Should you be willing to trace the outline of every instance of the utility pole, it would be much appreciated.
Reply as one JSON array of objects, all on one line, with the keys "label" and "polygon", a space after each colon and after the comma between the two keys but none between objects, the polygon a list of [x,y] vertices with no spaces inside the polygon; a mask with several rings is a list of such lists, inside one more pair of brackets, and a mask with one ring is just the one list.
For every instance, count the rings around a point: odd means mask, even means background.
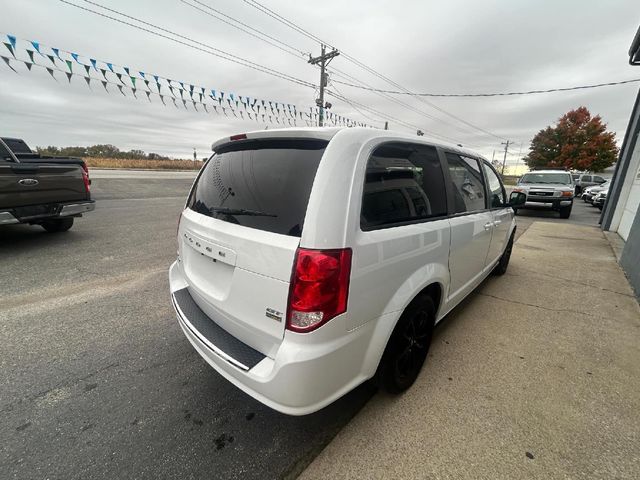
[{"label": "utility pole", "polygon": [[504,151],[504,155],[501,174],[504,175],[505,168],[506,164],[506,158],[508,149],[510,144],[511,144],[510,140],[505,141],[507,142],[502,142],[501,145],[505,145]]},{"label": "utility pole", "polygon": [[331,60],[340,54],[337,50],[333,49],[330,53],[326,53],[326,47],[323,43],[321,46],[321,55],[317,57],[310,57],[308,63],[315,65],[320,65],[321,74],[320,77],[320,88],[319,99],[316,100],[316,103],[319,108],[319,119],[318,124],[320,127],[324,126],[324,112],[325,108],[331,108],[331,104],[324,101],[324,92],[328,82],[328,76],[326,73],[326,68]]},{"label": "utility pole", "polygon": [[390,129],[388,127],[388,121],[385,121],[385,125],[384,129],[386,130]]}]

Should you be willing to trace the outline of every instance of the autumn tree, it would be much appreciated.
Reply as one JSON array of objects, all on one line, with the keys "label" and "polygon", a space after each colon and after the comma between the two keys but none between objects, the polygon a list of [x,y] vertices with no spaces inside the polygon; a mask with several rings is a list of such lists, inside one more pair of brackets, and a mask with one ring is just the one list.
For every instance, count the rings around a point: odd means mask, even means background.
[{"label": "autumn tree", "polygon": [[586,107],[580,107],[563,115],[553,127],[549,126],[536,134],[531,142],[529,154],[523,159],[530,169],[551,168],[562,168],[600,172],[614,163],[618,155],[618,149],[615,143],[615,133],[606,131],[606,126],[599,115],[593,116]]}]

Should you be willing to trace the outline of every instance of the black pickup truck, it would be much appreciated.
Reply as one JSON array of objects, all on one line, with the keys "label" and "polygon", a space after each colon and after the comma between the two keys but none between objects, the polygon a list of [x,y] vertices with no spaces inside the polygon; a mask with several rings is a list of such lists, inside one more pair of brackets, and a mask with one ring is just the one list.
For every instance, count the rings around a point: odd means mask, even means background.
[{"label": "black pickup truck", "polygon": [[89,172],[86,163],[80,158],[42,156],[32,151],[22,139],[1,137],[0,142],[0,225],[23,223],[42,226],[47,232],[59,232],[68,230],[73,225],[74,217],[80,217],[84,213],[94,210],[95,202],[91,200]]}]

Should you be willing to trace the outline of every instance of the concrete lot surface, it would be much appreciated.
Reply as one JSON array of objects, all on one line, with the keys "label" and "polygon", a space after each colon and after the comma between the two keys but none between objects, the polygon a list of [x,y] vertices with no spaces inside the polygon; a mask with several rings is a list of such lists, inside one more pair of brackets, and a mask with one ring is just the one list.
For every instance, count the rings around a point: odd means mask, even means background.
[{"label": "concrete lot surface", "polygon": [[556,222],[532,224],[516,244],[507,275],[489,279],[438,327],[427,363],[416,384],[402,396],[376,395],[302,474],[303,479],[333,478],[498,479],[600,478],[638,479],[640,470],[640,309],[600,229]]}]

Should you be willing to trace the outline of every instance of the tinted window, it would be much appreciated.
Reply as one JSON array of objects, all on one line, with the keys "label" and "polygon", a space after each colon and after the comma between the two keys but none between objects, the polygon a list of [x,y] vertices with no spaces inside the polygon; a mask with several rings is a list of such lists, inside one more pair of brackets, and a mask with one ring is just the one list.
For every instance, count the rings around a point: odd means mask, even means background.
[{"label": "tinted window", "polygon": [[199,177],[189,199],[188,207],[203,215],[248,227],[291,236],[301,236],[305,214],[314,178],[327,141],[272,139],[246,141],[220,148],[207,163]]},{"label": "tinted window", "polygon": [[593,181],[596,182],[601,183],[605,182],[605,179],[599,176],[593,176]]},{"label": "tinted window", "polygon": [[486,180],[488,184],[490,196],[489,201],[491,208],[502,207],[506,202],[506,195],[504,189],[500,180],[497,175],[491,167],[485,163],[483,163],[483,166]]},{"label": "tinted window", "polygon": [[[524,175],[521,179],[519,183],[524,184],[565,184],[572,185],[572,180],[570,174],[561,172],[555,173],[539,173],[531,172]],[[587,181],[584,175],[580,181]]]},{"label": "tinted window", "polygon": [[29,148],[25,142],[19,139],[15,139],[3,138],[3,140],[10,150],[17,154],[29,154],[33,153]]},{"label": "tinted window", "polygon": [[589,175],[583,175],[580,181],[583,182],[590,182],[592,181],[592,177]]},{"label": "tinted window", "polygon": [[0,160],[12,160],[12,158],[9,152],[4,146],[4,145],[0,143]]},{"label": "tinted window", "polygon": [[479,165],[477,160],[464,157],[451,153],[446,153],[451,180],[453,184],[454,208],[454,213],[459,213],[475,211],[485,209],[484,185]]},{"label": "tinted window", "polygon": [[375,149],[367,163],[361,213],[361,228],[367,231],[384,225],[419,221],[430,218],[446,215],[446,195],[442,169],[436,149],[430,146],[397,142],[385,144]]}]

